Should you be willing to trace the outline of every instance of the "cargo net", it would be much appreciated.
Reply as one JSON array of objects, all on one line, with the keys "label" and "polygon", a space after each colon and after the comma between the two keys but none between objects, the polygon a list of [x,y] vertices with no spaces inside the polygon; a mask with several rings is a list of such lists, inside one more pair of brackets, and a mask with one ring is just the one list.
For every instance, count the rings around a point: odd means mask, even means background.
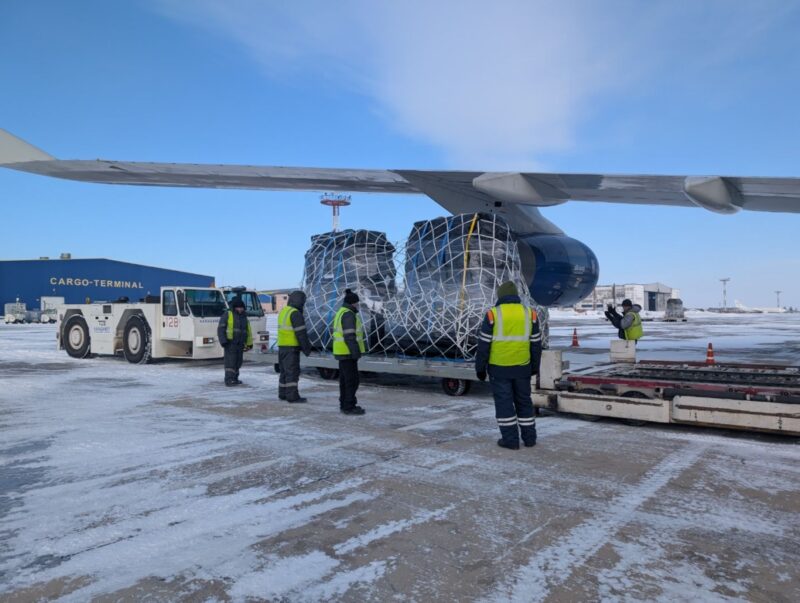
[{"label": "cargo net", "polygon": [[478,331],[486,311],[496,303],[498,286],[505,281],[515,282],[524,303],[536,309],[543,324],[546,320],[546,313],[532,301],[521,273],[521,265],[515,237],[504,221],[493,214],[465,214],[416,222],[407,240],[396,246],[389,242],[384,233],[365,230],[349,230],[315,235],[305,257],[303,288],[307,296],[305,314],[308,332],[313,348],[320,350],[332,350],[331,324],[348,288],[357,293],[360,299],[359,307],[367,338],[368,353],[377,354],[473,359],[476,351]]}]

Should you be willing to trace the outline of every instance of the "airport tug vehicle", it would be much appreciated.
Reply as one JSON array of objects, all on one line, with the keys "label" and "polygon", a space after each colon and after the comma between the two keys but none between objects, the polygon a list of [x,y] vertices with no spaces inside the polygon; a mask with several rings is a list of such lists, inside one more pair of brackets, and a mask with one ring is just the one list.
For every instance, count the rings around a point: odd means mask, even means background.
[{"label": "airport tug vehicle", "polygon": [[647,422],[684,424],[768,432],[800,436],[800,367],[751,364],[646,360],[637,362],[632,342],[616,341],[612,343],[611,362],[571,371],[560,350],[545,350],[542,357],[538,387],[534,391],[534,407],[573,414],[592,419],[607,417],[622,419],[629,423],[640,424]]},{"label": "airport tug vehicle", "polygon": [[[125,298],[116,301],[81,304],[70,304],[59,306],[57,336],[59,349],[64,349],[73,358],[84,358],[94,354],[103,355],[115,355],[121,353],[129,363],[143,364],[160,358],[211,359],[223,358],[223,350],[217,338],[217,328],[220,317],[229,309],[225,291],[215,288],[167,286],[161,288],[159,296],[146,296],[141,302],[130,302]],[[255,344],[268,341],[265,318],[256,293],[237,288],[236,293],[249,299],[248,313]],[[255,311],[261,310],[260,317]]]}]

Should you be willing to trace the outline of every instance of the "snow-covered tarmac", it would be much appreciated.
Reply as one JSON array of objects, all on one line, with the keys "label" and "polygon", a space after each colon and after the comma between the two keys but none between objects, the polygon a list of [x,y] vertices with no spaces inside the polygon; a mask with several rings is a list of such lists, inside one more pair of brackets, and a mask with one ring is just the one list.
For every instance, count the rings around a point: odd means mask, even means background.
[{"label": "snow-covered tarmac", "polygon": [[[796,439],[662,426],[633,427],[614,421],[592,423],[552,416],[538,418],[539,446],[514,452],[498,448],[491,399],[485,385],[464,398],[446,397],[431,381],[365,379],[359,397],[368,414],[359,418],[339,414],[337,385],[306,374],[300,386],[310,403],[292,406],[276,399],[277,376],[262,366],[244,365],[245,388],[223,388],[221,364],[168,362],[138,367],[113,358],[74,360],[54,349],[54,326],[0,326],[0,600],[131,601],[213,600],[362,601],[510,601],[641,600],[800,601],[800,446]],[[647,358],[703,358],[707,341],[714,342],[718,359],[800,364],[800,316],[701,318],[676,324],[645,323],[649,335],[639,350]],[[555,319],[552,345],[566,345],[576,324],[582,347],[569,356],[573,362],[603,360],[613,330],[600,320]]]}]

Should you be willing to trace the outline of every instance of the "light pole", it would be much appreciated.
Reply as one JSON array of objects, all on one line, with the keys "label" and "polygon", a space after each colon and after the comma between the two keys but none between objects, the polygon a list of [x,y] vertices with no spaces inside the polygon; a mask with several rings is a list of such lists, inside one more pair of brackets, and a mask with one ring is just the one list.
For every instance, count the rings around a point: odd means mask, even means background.
[{"label": "light pole", "polygon": [[775,292],[777,296],[777,307],[779,308],[781,307],[780,302],[780,295],[782,291],[780,290],[776,290]]},{"label": "light pole", "polygon": [[350,195],[328,193],[321,196],[320,204],[333,208],[332,209],[332,226],[333,232],[338,232],[339,228],[339,224],[340,208],[351,204]]},{"label": "light pole", "polygon": [[719,280],[722,282],[723,288],[723,309],[727,309],[727,284],[731,279],[727,277]]}]

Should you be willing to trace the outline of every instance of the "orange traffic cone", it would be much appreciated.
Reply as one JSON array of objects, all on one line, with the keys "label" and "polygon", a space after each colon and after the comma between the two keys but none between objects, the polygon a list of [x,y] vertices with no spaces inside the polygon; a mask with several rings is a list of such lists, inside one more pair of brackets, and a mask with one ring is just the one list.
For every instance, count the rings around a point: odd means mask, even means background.
[{"label": "orange traffic cone", "polygon": [[572,339],[571,347],[580,347],[579,345],[577,333],[577,329],[575,327],[574,329]]},{"label": "orange traffic cone", "polygon": [[706,364],[709,365],[714,365],[715,363],[715,359],[714,354],[713,347],[711,343],[708,344],[708,345],[706,357]]}]

